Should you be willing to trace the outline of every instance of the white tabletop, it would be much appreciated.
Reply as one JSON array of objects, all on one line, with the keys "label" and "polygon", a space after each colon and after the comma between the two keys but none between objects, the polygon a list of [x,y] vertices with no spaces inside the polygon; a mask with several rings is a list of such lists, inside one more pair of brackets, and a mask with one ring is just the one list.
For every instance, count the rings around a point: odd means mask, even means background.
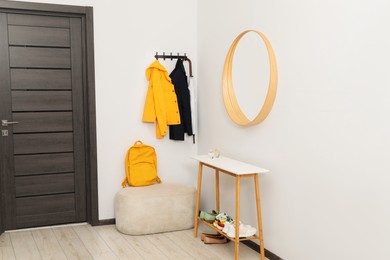
[{"label": "white tabletop", "polygon": [[253,174],[262,173],[266,173],[270,171],[266,169],[265,169],[252,165],[239,161],[222,156],[218,157],[220,158],[215,158],[211,159],[208,155],[198,155],[190,157],[201,162],[220,169],[238,175]]}]

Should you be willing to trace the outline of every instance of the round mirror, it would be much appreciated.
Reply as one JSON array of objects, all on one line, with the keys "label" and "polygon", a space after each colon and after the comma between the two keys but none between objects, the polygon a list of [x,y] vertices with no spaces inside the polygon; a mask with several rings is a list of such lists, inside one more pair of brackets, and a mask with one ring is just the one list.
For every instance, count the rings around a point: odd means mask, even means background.
[{"label": "round mirror", "polygon": [[249,33],[242,37],[235,50],[232,68],[232,82],[237,101],[241,110],[247,117],[251,121],[257,116],[265,100],[269,81],[269,62],[267,49],[263,40],[256,33]]},{"label": "round mirror", "polygon": [[[257,124],[263,121],[268,115],[272,108],[275,99],[277,86],[277,69],[275,56],[271,45],[267,38],[260,32],[252,30],[248,30],[241,33],[233,42],[226,57],[223,74],[222,84],[224,101],[225,107],[231,119],[239,125],[248,126]],[[264,44],[259,43],[254,37],[260,36]],[[256,34],[250,34],[242,40],[240,39],[249,32],[253,32]],[[232,75],[233,64],[236,69],[234,69],[234,78]],[[260,52],[264,46],[267,52]],[[237,52],[237,57],[233,60],[235,52]],[[237,86],[234,89],[233,85]],[[237,47],[240,41],[239,47]]]}]

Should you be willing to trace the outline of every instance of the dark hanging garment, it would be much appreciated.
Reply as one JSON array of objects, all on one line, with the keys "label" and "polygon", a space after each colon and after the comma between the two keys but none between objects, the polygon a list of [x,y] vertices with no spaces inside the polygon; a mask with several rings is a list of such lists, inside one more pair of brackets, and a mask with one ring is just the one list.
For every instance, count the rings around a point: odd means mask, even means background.
[{"label": "dark hanging garment", "polygon": [[181,121],[181,125],[173,125],[169,126],[169,135],[171,140],[184,140],[184,135],[186,132],[189,136],[193,136],[191,116],[190,95],[185,68],[181,59],[178,59],[175,67],[171,74],[169,75],[171,79],[174,86],[177,98],[180,116]]}]

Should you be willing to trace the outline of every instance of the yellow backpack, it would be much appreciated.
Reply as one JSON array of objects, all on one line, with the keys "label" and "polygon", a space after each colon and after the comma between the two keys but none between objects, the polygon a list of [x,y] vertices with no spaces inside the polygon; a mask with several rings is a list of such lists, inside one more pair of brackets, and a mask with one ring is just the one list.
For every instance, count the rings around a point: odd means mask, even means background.
[{"label": "yellow backpack", "polygon": [[126,171],[126,176],[122,184],[123,187],[126,187],[126,181],[129,186],[145,186],[155,184],[155,182],[161,183],[160,179],[157,175],[157,158],[154,147],[149,146],[144,144],[139,140],[134,143],[133,147],[130,147],[127,153],[125,161]]}]

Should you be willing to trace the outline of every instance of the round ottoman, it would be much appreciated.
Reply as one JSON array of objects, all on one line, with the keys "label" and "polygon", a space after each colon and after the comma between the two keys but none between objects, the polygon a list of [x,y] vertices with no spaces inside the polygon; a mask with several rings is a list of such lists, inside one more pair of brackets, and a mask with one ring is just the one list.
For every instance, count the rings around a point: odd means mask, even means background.
[{"label": "round ottoman", "polygon": [[188,229],[192,228],[194,223],[196,190],[193,186],[181,184],[154,184],[156,185],[137,187],[128,187],[121,190],[115,195],[115,211],[116,227],[120,232],[131,235],[141,235],[164,232]]}]

